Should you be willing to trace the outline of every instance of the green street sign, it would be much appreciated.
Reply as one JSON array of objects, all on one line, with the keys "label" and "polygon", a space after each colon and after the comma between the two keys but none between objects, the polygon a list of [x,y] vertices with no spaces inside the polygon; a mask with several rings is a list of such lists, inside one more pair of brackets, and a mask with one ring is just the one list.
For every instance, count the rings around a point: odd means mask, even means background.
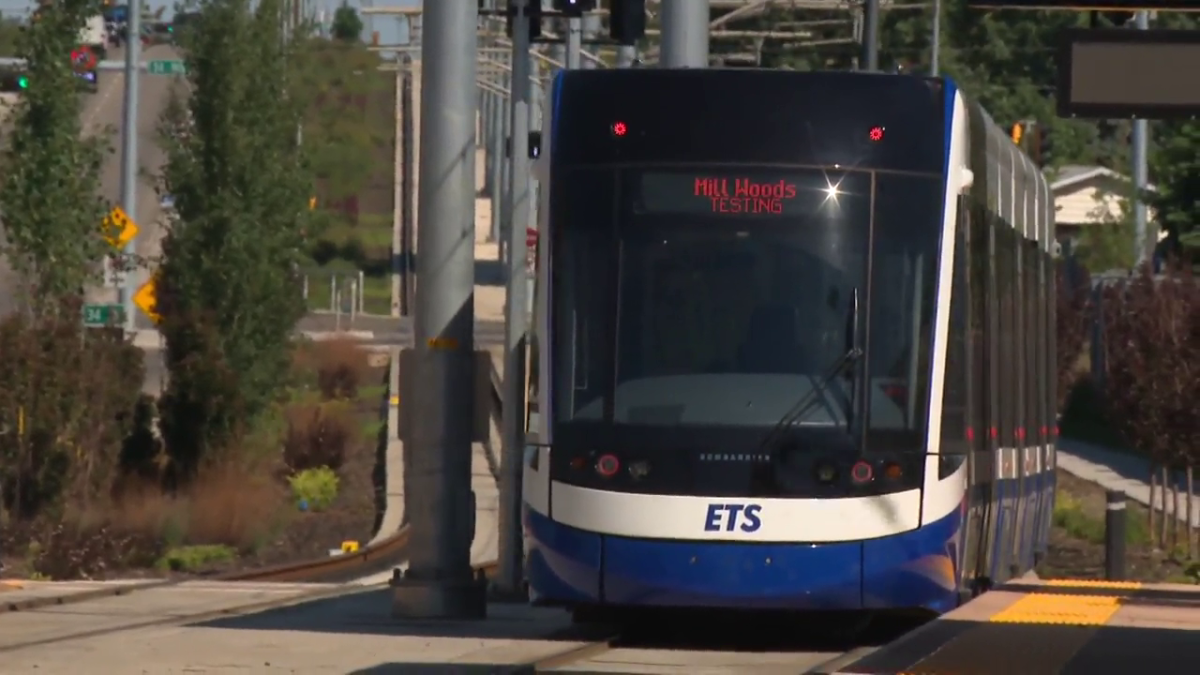
[{"label": "green street sign", "polygon": [[99,327],[124,324],[124,311],[122,305],[118,304],[103,304],[101,305],[85,305],[83,312],[83,322],[86,327]]},{"label": "green street sign", "polygon": [[184,62],[179,60],[155,60],[148,62],[147,67],[148,73],[154,75],[184,75],[186,71]]}]

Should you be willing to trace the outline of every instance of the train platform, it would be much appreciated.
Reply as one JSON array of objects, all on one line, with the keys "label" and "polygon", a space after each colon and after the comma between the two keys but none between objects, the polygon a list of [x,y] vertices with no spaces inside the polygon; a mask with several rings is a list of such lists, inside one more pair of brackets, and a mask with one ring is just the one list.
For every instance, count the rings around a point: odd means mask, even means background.
[{"label": "train platform", "polygon": [[1022,581],[993,591],[857,661],[843,666],[839,672],[844,675],[904,674],[909,675],[1169,675],[1195,672],[1200,659],[1200,586],[1069,580]]}]

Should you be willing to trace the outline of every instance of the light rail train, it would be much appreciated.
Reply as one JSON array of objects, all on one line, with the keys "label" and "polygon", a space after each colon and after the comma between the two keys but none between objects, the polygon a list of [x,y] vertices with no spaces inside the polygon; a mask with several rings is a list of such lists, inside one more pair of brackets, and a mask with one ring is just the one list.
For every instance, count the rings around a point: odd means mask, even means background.
[{"label": "light rail train", "polygon": [[530,600],[584,612],[651,607],[818,611],[924,610],[939,613],[1032,568],[1045,549],[1054,498],[1054,205],[1046,179],[981,108],[948,79],[842,72],[635,69],[564,71],[554,81],[535,167],[541,198],[534,303],[529,428],[524,467],[523,507]]}]

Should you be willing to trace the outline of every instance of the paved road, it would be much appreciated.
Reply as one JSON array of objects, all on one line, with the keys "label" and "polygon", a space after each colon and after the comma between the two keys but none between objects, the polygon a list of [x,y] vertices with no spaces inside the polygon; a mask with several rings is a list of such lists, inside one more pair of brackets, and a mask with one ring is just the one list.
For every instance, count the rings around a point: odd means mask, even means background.
[{"label": "paved road", "polygon": [[[298,330],[306,332],[359,331],[372,332],[374,336],[361,341],[368,344],[411,345],[413,338],[413,319],[409,317],[396,318],[376,316],[356,316],[354,322],[350,323],[348,315],[342,315],[340,320],[332,314],[323,313],[306,315],[298,325]],[[504,324],[499,321],[477,321],[475,325],[475,336],[477,347],[504,344]]]},{"label": "paved road", "polygon": [[[124,74],[120,72],[101,73],[97,92],[86,98],[81,120],[84,133],[96,133],[110,127],[114,129],[112,141],[114,152],[104,161],[101,178],[101,194],[110,200],[118,203],[120,196],[121,158],[120,151],[123,142],[120,127],[123,111]],[[169,78],[144,75],[140,80],[138,137],[139,145],[138,159],[140,167],[155,174],[161,166],[163,155],[157,144],[156,124],[171,82]],[[150,181],[144,177],[140,182],[135,216],[142,230],[137,243],[138,253],[152,257],[158,254],[164,232],[156,223],[161,216],[156,194]],[[0,316],[8,315],[15,307],[16,281],[6,261],[0,259]],[[143,59],[163,59],[178,58],[171,46],[159,45],[143,52]],[[95,289],[88,294],[91,301],[116,301],[116,291]],[[110,59],[119,60],[124,58],[124,49],[110,49]]]}]

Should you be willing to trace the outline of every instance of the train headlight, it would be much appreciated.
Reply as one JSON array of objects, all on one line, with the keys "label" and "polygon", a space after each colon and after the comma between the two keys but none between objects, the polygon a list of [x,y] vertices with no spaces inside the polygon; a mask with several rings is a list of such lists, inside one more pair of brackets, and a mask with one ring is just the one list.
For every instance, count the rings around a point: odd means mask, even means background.
[{"label": "train headlight", "polygon": [[885,465],[883,473],[885,478],[893,481],[901,479],[903,476],[903,467],[899,464],[894,462],[890,462]]},{"label": "train headlight", "polygon": [[640,460],[630,464],[628,469],[631,477],[635,480],[640,480],[646,477],[650,470],[650,466],[648,462],[644,460]]},{"label": "train headlight", "polygon": [[620,470],[620,461],[615,455],[607,454],[602,456],[596,461],[595,468],[596,472],[601,476],[605,478],[610,478],[616,475]]},{"label": "train headlight", "polygon": [[863,461],[859,461],[851,468],[851,478],[854,483],[859,484],[864,484],[870,482],[873,478],[873,468],[870,463]]},{"label": "train headlight", "polygon": [[826,485],[833,484],[837,478],[837,468],[832,462],[826,461],[819,461],[815,468],[815,477],[818,482]]}]

